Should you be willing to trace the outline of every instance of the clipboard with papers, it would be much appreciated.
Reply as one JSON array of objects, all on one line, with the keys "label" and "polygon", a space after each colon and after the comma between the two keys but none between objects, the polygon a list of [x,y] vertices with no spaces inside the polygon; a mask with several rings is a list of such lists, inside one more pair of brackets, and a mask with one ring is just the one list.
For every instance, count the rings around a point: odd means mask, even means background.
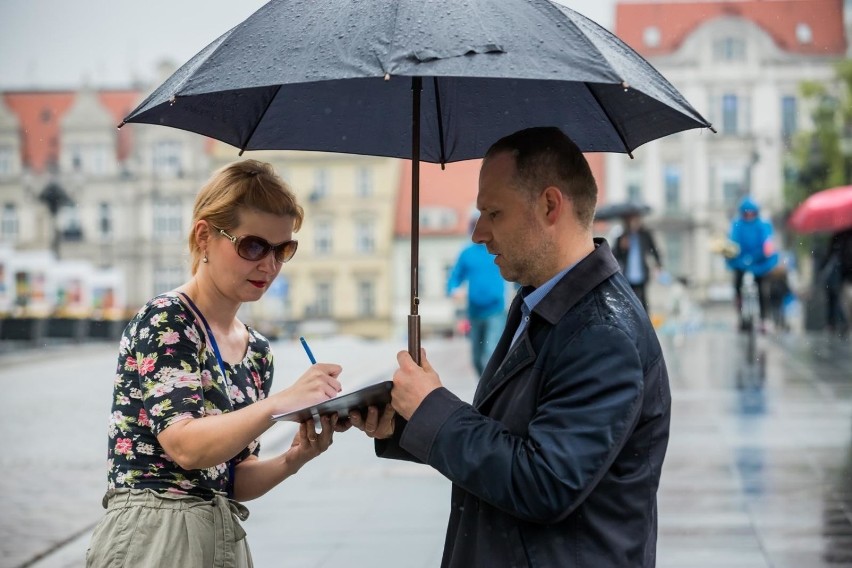
[{"label": "clipboard with papers", "polygon": [[373,384],[328,400],[316,405],[309,406],[296,411],[271,416],[273,421],[288,421],[303,422],[315,417],[337,413],[341,417],[347,416],[351,410],[364,410],[371,405],[380,407],[390,402],[390,393],[393,385],[392,381],[388,380]]}]

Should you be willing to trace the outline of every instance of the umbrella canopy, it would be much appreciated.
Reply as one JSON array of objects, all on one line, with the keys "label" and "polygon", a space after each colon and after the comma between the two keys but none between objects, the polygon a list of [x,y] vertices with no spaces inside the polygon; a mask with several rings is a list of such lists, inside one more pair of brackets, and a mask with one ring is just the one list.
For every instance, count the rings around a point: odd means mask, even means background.
[{"label": "umbrella canopy", "polygon": [[594,219],[597,221],[603,221],[621,218],[634,215],[638,215],[642,216],[651,212],[651,207],[643,203],[632,201],[627,202],[611,203],[602,205],[596,209]]},{"label": "umbrella canopy", "polygon": [[406,158],[412,159],[412,252],[409,350],[419,360],[417,305],[419,161],[445,163],[482,157],[490,144],[506,134],[531,126],[558,126],[585,152],[629,152],[648,141],[688,129],[711,127],[664,77],[623,42],[599,25],[564,6],[545,0],[273,0],[195,55],[125,118],[125,122],[158,124],[200,133],[245,150],[279,149],[308,150]]},{"label": "umbrella canopy", "polygon": [[795,209],[788,220],[788,224],[791,229],[801,233],[834,232],[852,228],[852,186],[843,186],[820,191],[811,195]]},{"label": "umbrella canopy", "polygon": [[614,35],[576,12],[547,0],[395,0],[273,0],[202,50],[148,97],[125,121],[165,125],[201,133],[245,150],[278,149],[312,150],[411,158],[412,77],[422,77],[421,160],[444,163],[481,157],[490,144],[505,135],[529,126],[559,126],[584,152],[629,152],[650,140],[691,128],[710,126],[654,68]]}]

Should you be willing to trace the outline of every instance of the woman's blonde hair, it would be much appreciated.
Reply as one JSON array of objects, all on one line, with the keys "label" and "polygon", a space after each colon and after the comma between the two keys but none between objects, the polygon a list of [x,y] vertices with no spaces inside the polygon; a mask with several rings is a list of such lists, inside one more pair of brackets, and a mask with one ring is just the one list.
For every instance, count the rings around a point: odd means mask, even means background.
[{"label": "woman's blonde hair", "polygon": [[198,193],[193,210],[192,230],[189,235],[192,275],[196,273],[203,253],[196,239],[195,226],[198,220],[206,220],[212,225],[226,230],[239,225],[239,213],[244,210],[254,210],[275,215],[292,217],[295,221],[294,231],[299,231],[304,217],[304,210],[298,203],[296,196],[287,183],[277,174],[269,163],[251,159],[228,164],[216,171]]}]

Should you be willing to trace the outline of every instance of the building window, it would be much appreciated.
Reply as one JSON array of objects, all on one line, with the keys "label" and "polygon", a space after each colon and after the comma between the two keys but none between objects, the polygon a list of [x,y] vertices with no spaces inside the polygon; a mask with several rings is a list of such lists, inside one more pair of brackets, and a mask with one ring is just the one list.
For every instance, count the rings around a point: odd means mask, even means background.
[{"label": "building window", "polygon": [[744,195],[744,185],[742,181],[738,180],[727,180],[722,182],[722,191],[723,203],[727,206],[735,206]]},{"label": "building window", "polygon": [[357,283],[357,305],[358,315],[364,317],[372,317],[375,313],[375,288],[372,281],[362,280]]},{"label": "building window", "polygon": [[711,97],[711,122],[721,125],[719,129],[720,133],[726,135],[741,135],[748,134],[751,128],[750,111],[750,97],[744,94],[735,92],[729,92],[721,95],[715,95]]},{"label": "building window", "polygon": [[797,100],[795,96],[784,96],[782,99],[782,136],[785,142],[789,142],[797,130]]},{"label": "building window", "polygon": [[733,162],[729,162],[716,165],[713,169],[715,186],[718,195],[721,199],[721,205],[732,211],[737,205],[740,200],[747,192],[747,178],[749,169],[745,164]]},{"label": "building window", "polygon": [[16,171],[15,162],[15,155],[14,148],[10,146],[0,146],[0,176],[5,177],[13,175]]},{"label": "building window", "polygon": [[153,146],[152,163],[153,172],[157,175],[171,177],[181,177],[183,172],[181,156],[182,152],[182,144],[174,140],[157,141]]},{"label": "building window", "polygon": [[724,134],[737,134],[738,130],[738,100],[736,95],[727,94],[722,97],[722,130]]},{"label": "building window", "polygon": [[650,26],[645,28],[643,32],[643,40],[644,44],[648,47],[654,48],[659,46],[661,38],[661,34],[659,28],[655,26]]},{"label": "building window", "polygon": [[113,235],[113,229],[112,208],[110,203],[106,202],[100,202],[98,208],[98,233],[101,240],[110,240]]},{"label": "building window", "polygon": [[318,219],[314,224],[314,244],[315,254],[320,255],[327,255],[332,253],[333,245],[333,241],[332,237],[333,233],[333,227],[332,222],[328,219]]},{"label": "building window", "polygon": [[714,59],[717,61],[744,61],[746,57],[746,47],[745,42],[742,38],[732,37],[724,37],[713,42],[713,49]]},{"label": "building window", "polygon": [[683,265],[683,233],[677,232],[669,231],[664,233],[665,256],[667,271],[674,276],[686,276],[688,273]]},{"label": "building window", "polygon": [[312,315],[316,317],[330,317],[332,313],[332,284],[329,282],[317,282],[315,286],[315,301],[312,312]]},{"label": "building window", "polygon": [[421,230],[444,231],[454,229],[458,222],[458,214],[454,208],[444,207],[427,206],[420,209],[419,221]]},{"label": "building window", "polygon": [[313,190],[310,195],[310,200],[314,201],[322,199],[328,196],[329,190],[329,173],[327,169],[323,168],[319,168],[314,171],[314,177]]},{"label": "building window", "polygon": [[372,196],[373,192],[373,181],[372,170],[366,167],[362,167],[358,169],[356,176],[356,195],[360,198],[367,198]]},{"label": "building window", "polygon": [[273,281],[266,295],[266,297],[273,299],[281,304],[284,314],[287,316],[292,313],[292,301],[290,293],[290,279],[281,272],[278,277]]},{"label": "building window", "polygon": [[362,253],[372,253],[375,249],[375,226],[372,220],[360,220],[355,222],[355,247],[357,252]]},{"label": "building window", "polygon": [[681,181],[682,176],[680,164],[667,164],[664,168],[664,178],[665,206],[668,211],[676,211],[680,209],[680,203]]},{"label": "building window", "polygon": [[642,171],[641,167],[632,164],[627,167],[625,175],[626,186],[625,190],[627,201],[642,201]]},{"label": "building window", "polygon": [[154,271],[154,295],[162,293],[176,288],[183,284],[186,277],[182,268],[178,266],[173,266],[169,267],[157,267]]},{"label": "building window", "polygon": [[161,241],[179,238],[183,236],[182,223],[182,213],[180,200],[176,198],[159,198],[154,201],[153,208],[154,216],[153,235],[155,240]]},{"label": "building window", "polygon": [[73,171],[78,172],[99,175],[106,174],[109,155],[109,146],[102,144],[70,144],[68,150],[70,154],[71,167]]},{"label": "building window", "polygon": [[19,229],[19,224],[16,206],[14,203],[5,203],[2,212],[2,217],[0,217],[0,239],[4,242],[14,242],[17,240]]},{"label": "building window", "polygon": [[83,238],[83,229],[79,209],[75,204],[70,206],[65,206],[60,208],[57,219],[60,230],[63,240],[72,241],[81,241]]},{"label": "building window", "polygon": [[795,31],[796,37],[800,44],[810,44],[813,39],[813,33],[809,25],[801,22],[796,25]]},{"label": "building window", "polygon": [[83,169],[83,161],[82,148],[78,146],[72,146],[69,150],[71,157],[71,169],[76,172],[81,172]]}]

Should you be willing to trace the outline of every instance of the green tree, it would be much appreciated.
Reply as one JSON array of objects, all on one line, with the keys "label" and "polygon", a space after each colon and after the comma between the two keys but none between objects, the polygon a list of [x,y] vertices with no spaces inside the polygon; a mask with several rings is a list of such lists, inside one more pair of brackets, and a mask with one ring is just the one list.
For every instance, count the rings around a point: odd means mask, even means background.
[{"label": "green tree", "polygon": [[[800,87],[803,106],[810,110],[812,130],[798,132],[792,141],[790,151],[786,158],[786,169],[784,193],[786,206],[791,211],[813,193],[832,187],[849,184],[852,179],[852,60],[846,59],[835,64],[835,78],[826,82],[805,82]],[[819,268],[827,247],[828,235],[820,232],[810,235],[796,235],[794,247],[797,251],[801,266],[810,266],[811,280],[804,315],[804,321],[806,329],[821,329],[825,324],[825,287]]]},{"label": "green tree", "polygon": [[785,189],[785,202],[791,210],[810,195],[820,190],[849,183],[852,178],[852,60],[845,59],[835,64],[836,76],[833,82],[803,82],[800,88],[803,101],[811,108],[812,130],[799,132],[794,138],[788,161]]}]

